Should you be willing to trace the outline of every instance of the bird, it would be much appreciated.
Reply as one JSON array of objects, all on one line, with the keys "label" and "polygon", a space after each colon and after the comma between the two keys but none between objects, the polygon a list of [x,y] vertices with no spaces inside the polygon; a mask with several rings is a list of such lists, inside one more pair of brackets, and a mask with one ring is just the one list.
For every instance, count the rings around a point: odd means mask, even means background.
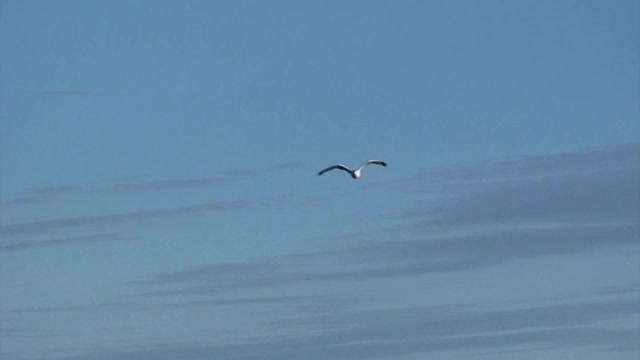
[{"label": "bird", "polygon": [[380,165],[386,168],[387,163],[383,161],[377,160],[369,160],[364,163],[357,169],[351,169],[344,165],[340,164],[334,165],[326,168],[318,172],[318,176],[320,176],[327,172],[335,169],[339,169],[344,171],[350,174],[353,179],[357,179],[361,177],[363,168],[370,164]]}]

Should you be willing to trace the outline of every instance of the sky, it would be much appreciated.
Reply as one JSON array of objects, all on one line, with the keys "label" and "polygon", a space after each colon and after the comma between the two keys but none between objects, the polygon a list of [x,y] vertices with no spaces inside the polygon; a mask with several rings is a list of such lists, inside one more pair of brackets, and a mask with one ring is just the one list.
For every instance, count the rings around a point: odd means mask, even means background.
[{"label": "sky", "polygon": [[[637,359],[640,355],[640,94],[640,2],[631,0],[447,1],[256,1],[35,1],[1,0],[0,5],[0,358],[15,360],[103,360],[430,359]],[[386,160],[388,167],[368,166],[358,181],[337,170],[318,177],[317,171],[337,163],[356,167],[368,159]]]}]

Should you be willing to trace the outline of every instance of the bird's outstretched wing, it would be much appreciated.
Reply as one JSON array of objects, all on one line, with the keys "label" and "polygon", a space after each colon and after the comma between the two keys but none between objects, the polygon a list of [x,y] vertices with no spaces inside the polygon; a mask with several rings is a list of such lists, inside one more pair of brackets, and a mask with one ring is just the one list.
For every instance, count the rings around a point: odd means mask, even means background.
[{"label": "bird's outstretched wing", "polygon": [[387,165],[387,163],[383,161],[379,160],[369,160],[362,165],[365,166],[371,164],[382,165],[380,166],[386,167]]},{"label": "bird's outstretched wing", "polygon": [[347,172],[351,174],[352,170],[345,166],[341,164],[337,164],[339,165],[334,165],[324,169],[319,172],[318,173],[319,176],[322,175],[327,172],[335,169],[339,169]]}]

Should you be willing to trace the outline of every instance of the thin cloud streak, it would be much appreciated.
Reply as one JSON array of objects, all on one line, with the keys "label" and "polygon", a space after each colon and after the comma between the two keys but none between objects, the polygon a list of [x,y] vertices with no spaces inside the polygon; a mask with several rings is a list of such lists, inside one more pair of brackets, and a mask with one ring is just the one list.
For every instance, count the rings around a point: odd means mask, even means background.
[{"label": "thin cloud streak", "polygon": [[[501,187],[503,178],[489,179],[488,186],[463,192],[453,192],[448,200],[429,204],[425,209],[398,217],[401,222],[398,226],[370,233],[366,241],[332,250],[262,258],[250,261],[203,265],[154,275],[131,284],[141,297],[165,296],[169,307],[185,307],[305,303],[305,299],[256,297],[175,301],[176,297],[212,294],[325,282],[370,280],[394,277],[407,277],[452,271],[462,271],[501,264],[524,258],[593,252],[605,248],[629,249],[639,244],[640,222],[633,219],[634,182],[638,175],[633,163],[624,162],[614,166],[607,163],[595,169],[518,179],[515,187]],[[596,327],[601,322],[610,322],[638,315],[638,301],[618,298],[614,301],[582,304],[569,304],[502,311],[477,311],[456,309],[435,317],[433,309],[413,308],[370,311],[332,311],[277,321],[269,324],[275,328],[313,328],[314,332],[295,331],[298,336],[257,340],[238,344],[179,346],[161,346],[139,351],[91,353],[76,359],[164,359],[183,358],[260,359],[269,358],[292,359],[339,359],[389,357],[440,351],[515,351],[524,347],[533,349],[545,347],[595,347],[604,351],[639,352],[632,340],[639,335],[637,329]],[[155,219],[170,215],[229,210],[221,204],[210,203],[175,208],[69,219],[58,219],[57,223],[38,222],[22,229],[9,228],[10,231],[47,231],[63,228]],[[535,199],[549,197],[548,207],[542,209]],[[240,208],[255,206],[260,202],[235,204]],[[484,210],[492,213],[495,219],[484,215]],[[605,197],[613,193],[611,202]]]},{"label": "thin cloud streak", "polygon": [[513,156],[502,160],[435,171],[426,171],[401,181],[408,182],[430,183],[436,181],[441,181],[457,183],[495,180],[524,179],[531,177],[554,176],[566,174],[578,174],[615,169],[621,169],[636,168],[640,166],[640,143],[628,143],[595,148],[589,148],[574,152],[540,155]]},{"label": "thin cloud streak", "polygon": [[447,226],[504,223],[569,222],[637,221],[640,214],[640,168],[616,170],[587,174],[567,176],[559,179],[532,179],[505,186],[488,186],[475,191],[468,191],[439,203],[431,208],[406,214],[406,218],[422,218],[431,225]]},{"label": "thin cloud streak", "polygon": [[116,224],[131,221],[151,220],[174,215],[178,215],[228,211],[243,208],[251,207],[254,204],[244,201],[235,201],[231,202],[214,202],[162,209],[145,210],[121,213],[102,215],[73,217],[39,221],[4,225],[0,226],[0,235],[18,235],[44,233],[48,231],[63,229],[67,228],[84,227],[105,224]]},{"label": "thin cloud streak", "polygon": [[78,305],[58,306],[33,307],[29,308],[20,308],[11,310],[1,311],[5,314],[30,314],[49,313],[72,312],[91,312],[99,310],[107,310],[120,308],[130,306],[131,304],[123,302],[110,302],[112,303],[89,304]]},{"label": "thin cloud streak", "polygon": [[599,295],[620,295],[624,294],[631,293],[631,294],[640,292],[640,283],[636,284],[623,285],[615,286],[611,286],[598,289],[593,292]]},{"label": "thin cloud streak", "polygon": [[[615,327],[616,321],[636,317],[640,314],[640,298],[628,298],[587,303],[551,304],[543,306],[502,310],[477,310],[467,307],[413,307],[359,311],[338,311],[328,314],[314,314],[273,321],[265,325],[280,329],[296,328],[294,335],[253,339],[208,345],[198,344],[178,346],[168,345],[129,351],[92,352],[72,358],[76,360],[185,359],[213,358],[235,360],[254,360],[271,358],[284,359],[336,359],[391,358],[407,355],[425,354],[444,351],[460,353],[483,351],[517,352],[526,347],[527,351],[545,350],[551,348],[571,349],[580,348],[598,351],[618,351],[631,356],[640,352],[637,340],[640,329]],[[308,332],[299,329],[315,329]]]},{"label": "thin cloud streak", "polygon": [[[563,164],[572,171],[547,171],[565,160],[547,166],[541,174],[538,169],[517,169],[523,176],[509,187],[503,187],[504,176],[488,179],[486,186],[461,192],[453,191],[448,199],[430,204],[425,209],[398,217],[401,225],[370,233],[366,241],[334,250],[264,258],[246,262],[206,265],[156,275],[136,285],[152,289],[139,292],[140,296],[169,296],[200,295],[331,281],[357,281],[396,277],[407,277],[449,271],[462,271],[536,257],[594,252],[606,248],[626,250],[640,246],[640,208],[636,205],[639,174],[635,154],[621,162],[609,151],[603,161],[590,163],[583,157],[566,157],[581,162],[577,165]],[[290,327],[315,329],[297,337],[249,343],[244,345],[196,346],[192,348],[163,348],[163,352],[135,353],[142,357],[166,354],[182,358],[210,357],[245,360],[270,358],[289,359],[349,359],[393,357],[443,351],[496,351],[505,352],[554,348],[580,348],[595,351],[620,352],[623,356],[640,354],[637,340],[640,328],[616,326],[617,322],[640,317],[640,303],[632,290],[625,287],[606,290],[623,294],[610,301],[566,304],[498,311],[451,311],[435,316],[433,309],[412,308],[355,312],[339,312],[274,321],[271,325],[279,329]],[[127,352],[121,359],[136,358]]]},{"label": "thin cloud streak", "polygon": [[99,234],[70,237],[66,237],[44,240],[24,240],[7,243],[4,242],[0,243],[0,253],[4,253],[17,251],[41,247],[66,245],[75,244],[90,244],[106,242],[127,240],[131,238],[113,233],[108,234]]},{"label": "thin cloud streak", "polygon": [[213,177],[189,179],[179,179],[160,181],[151,181],[135,183],[125,183],[117,184],[115,188],[126,190],[168,190],[175,189],[198,188],[203,188],[215,185],[227,183],[237,179],[232,177],[224,177]]},{"label": "thin cloud streak", "polygon": [[3,203],[6,205],[31,205],[51,202],[63,197],[93,194],[108,194],[121,191],[158,191],[207,188],[213,186],[226,184],[244,180],[257,176],[295,170],[303,167],[303,163],[299,162],[285,162],[254,170],[249,169],[228,171],[222,175],[208,177],[194,178],[182,178],[163,180],[154,180],[135,182],[120,182],[111,187],[95,188],[90,188],[71,184],[52,186],[34,188],[28,191],[26,195],[9,200]]},{"label": "thin cloud streak", "polygon": [[60,185],[58,186],[39,187],[37,188],[31,189],[27,195],[9,200],[4,204],[11,205],[24,205],[45,203],[50,202],[59,197],[68,196],[75,196],[79,195],[92,194],[96,193],[95,191],[82,187],[74,185]]},{"label": "thin cloud streak", "polygon": [[265,174],[294,170],[300,168],[303,164],[299,162],[286,162],[255,170],[250,169],[230,171],[221,176],[206,177],[200,178],[188,178],[164,180],[140,182],[136,183],[121,183],[116,185],[116,188],[128,190],[172,190],[198,188],[203,188],[226,183],[238,181]]},{"label": "thin cloud streak", "polygon": [[516,186],[506,187],[496,185],[462,193],[438,202],[432,202],[428,208],[396,217],[403,222],[395,227],[366,234],[364,243],[327,251],[261,259],[250,262],[206,265],[166,274],[159,274],[139,283],[175,287],[141,292],[146,296],[211,293],[227,291],[328,281],[355,281],[366,279],[413,276],[486,267],[525,258],[590,252],[606,247],[633,247],[640,244],[640,171],[633,167],[607,166],[600,164],[606,171],[585,171],[578,175],[549,176],[522,180]]},{"label": "thin cloud streak", "polygon": [[304,164],[301,162],[283,162],[285,163],[281,163],[273,165],[268,166],[262,170],[265,172],[279,172],[284,171],[295,170],[303,167]]},{"label": "thin cloud streak", "polygon": [[78,186],[68,185],[59,185],[61,186],[56,186],[42,187],[34,189],[33,193],[45,196],[46,195],[70,195],[81,194],[89,192],[88,190]]},{"label": "thin cloud streak", "polygon": [[[422,239],[401,242],[393,241],[383,241],[345,248],[340,251],[298,254],[287,257],[276,257],[247,262],[207,265],[169,273],[158,274],[147,280],[133,282],[138,285],[173,287],[139,292],[139,296],[166,296],[211,294],[231,291],[285,286],[332,281],[356,281],[400,277],[408,277],[445,272],[460,271],[491,266],[525,258],[583,253],[596,250],[605,246],[634,246],[638,244],[639,225],[620,226],[590,226],[573,228],[523,229],[480,235]],[[305,265],[305,259],[315,262],[315,266]]]},{"label": "thin cloud streak", "polygon": [[163,307],[176,308],[199,307],[222,306],[258,305],[271,305],[275,304],[288,305],[298,304],[302,302],[314,302],[326,298],[325,296],[313,295],[307,295],[303,296],[257,296],[253,297],[231,298],[208,300],[197,300],[171,303],[162,305]]},{"label": "thin cloud streak", "polygon": [[39,93],[40,95],[47,96],[86,96],[93,95],[96,93],[89,91],[84,91],[62,90],[49,90],[47,91],[43,91]]},{"label": "thin cloud streak", "polygon": [[110,214],[62,218],[11,224],[0,225],[0,235],[5,237],[48,233],[52,231],[103,225],[118,225],[131,222],[149,221],[174,216],[224,212],[243,209],[288,205],[297,206],[307,204],[309,200],[303,195],[281,194],[264,198],[244,201],[211,202],[166,208],[135,211]]}]

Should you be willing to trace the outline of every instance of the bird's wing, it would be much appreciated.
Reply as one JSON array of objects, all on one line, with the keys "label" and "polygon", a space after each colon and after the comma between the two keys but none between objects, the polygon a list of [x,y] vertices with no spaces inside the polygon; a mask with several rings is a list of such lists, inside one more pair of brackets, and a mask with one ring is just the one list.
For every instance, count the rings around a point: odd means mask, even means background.
[{"label": "bird's wing", "polygon": [[335,169],[339,169],[350,173],[352,172],[352,170],[345,166],[341,164],[337,164],[339,165],[334,165],[322,170],[319,173],[318,171],[318,175],[322,175],[327,172]]},{"label": "bird's wing", "polygon": [[387,165],[387,163],[383,161],[379,160],[370,160],[363,164],[363,166],[365,166],[371,164],[381,165],[382,166],[386,167]]}]

